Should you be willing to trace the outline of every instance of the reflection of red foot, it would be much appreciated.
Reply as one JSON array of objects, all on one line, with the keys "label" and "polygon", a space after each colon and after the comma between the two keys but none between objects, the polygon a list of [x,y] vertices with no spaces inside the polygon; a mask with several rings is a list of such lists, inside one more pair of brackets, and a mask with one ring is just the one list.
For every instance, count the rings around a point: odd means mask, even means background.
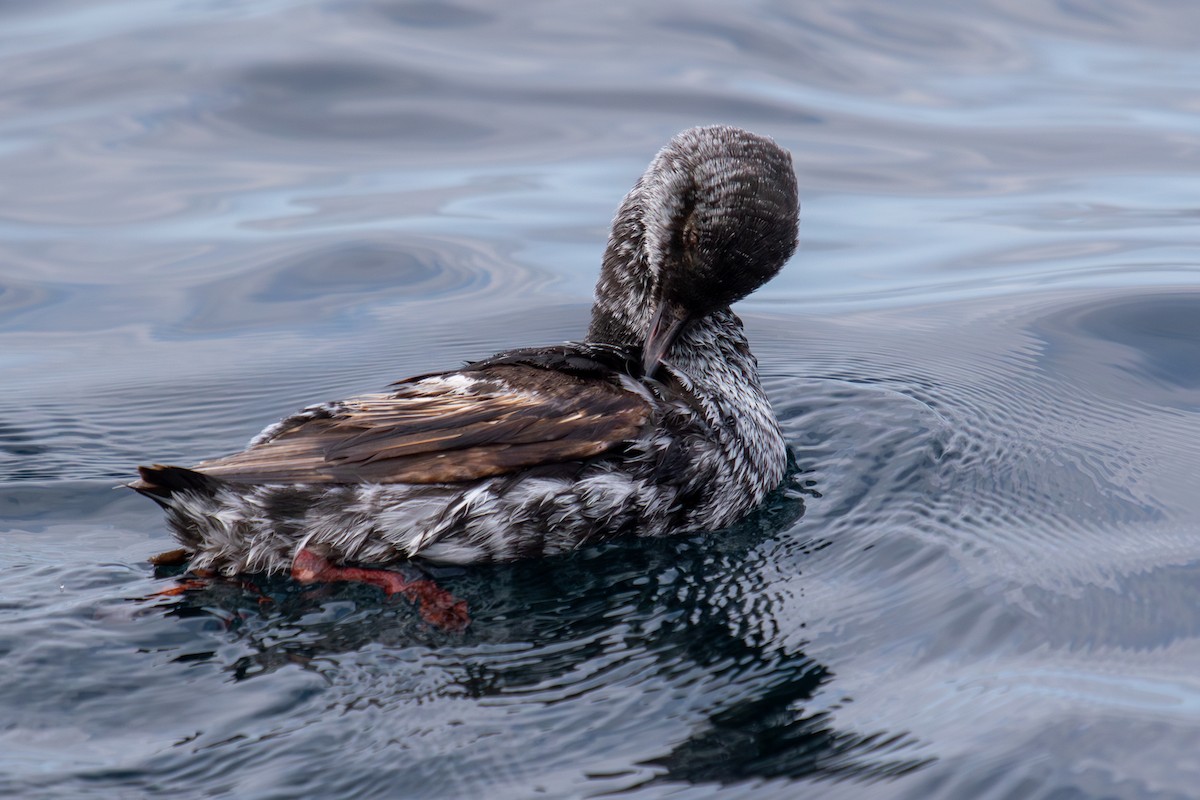
[{"label": "reflection of red foot", "polygon": [[410,580],[399,573],[385,569],[335,566],[327,559],[308,549],[301,549],[295,556],[292,568],[292,577],[301,583],[347,581],[366,583],[382,588],[386,595],[401,594],[411,601],[417,603],[420,615],[427,622],[436,627],[453,631],[463,630],[470,622],[466,602],[455,597],[432,581],[424,579]]},{"label": "reflection of red foot", "polygon": [[205,588],[209,585],[209,581],[202,579],[183,579],[175,586],[152,593],[149,597],[153,598],[162,597],[172,597],[181,595],[191,590],[196,590]]},{"label": "reflection of red foot", "polygon": [[261,589],[251,582],[234,578],[222,578],[214,572],[204,569],[199,569],[192,572],[193,577],[181,578],[176,585],[153,593],[148,597],[152,598],[181,596],[189,591],[207,589],[216,581],[229,582],[239,586],[258,595],[258,605],[267,605],[273,602],[271,598],[263,593]]}]

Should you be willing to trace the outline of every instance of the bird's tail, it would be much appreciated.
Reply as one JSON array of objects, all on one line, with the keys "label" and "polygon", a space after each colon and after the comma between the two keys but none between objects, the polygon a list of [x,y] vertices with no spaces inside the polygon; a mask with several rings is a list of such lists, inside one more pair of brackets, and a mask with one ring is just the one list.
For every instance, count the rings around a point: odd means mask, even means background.
[{"label": "bird's tail", "polygon": [[214,497],[224,485],[222,481],[191,469],[156,464],[152,466],[138,466],[140,479],[127,484],[128,487],[153,500],[160,505],[168,508],[174,505],[172,501],[175,494],[179,492],[187,492],[204,497]]}]

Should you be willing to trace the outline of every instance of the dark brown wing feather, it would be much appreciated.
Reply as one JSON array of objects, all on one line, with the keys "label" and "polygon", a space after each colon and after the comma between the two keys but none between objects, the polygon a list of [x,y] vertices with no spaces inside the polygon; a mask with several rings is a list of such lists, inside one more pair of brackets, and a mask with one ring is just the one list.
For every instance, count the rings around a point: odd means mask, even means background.
[{"label": "dark brown wing feather", "polygon": [[392,393],[359,397],[340,404],[327,418],[295,418],[296,422],[269,440],[243,452],[196,465],[195,471],[226,480],[244,483],[437,483],[475,480],[537,465],[583,459],[600,455],[637,436],[650,417],[650,405],[644,398],[604,379],[521,365],[487,365],[458,372],[427,376],[398,384]]}]

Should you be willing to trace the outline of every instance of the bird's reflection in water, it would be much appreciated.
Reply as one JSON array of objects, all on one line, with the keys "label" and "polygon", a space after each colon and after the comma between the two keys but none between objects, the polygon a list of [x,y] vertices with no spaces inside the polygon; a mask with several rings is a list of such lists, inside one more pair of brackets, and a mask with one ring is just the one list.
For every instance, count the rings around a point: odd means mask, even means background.
[{"label": "bird's reflection in water", "polygon": [[[761,572],[785,530],[793,538],[811,483],[793,467],[786,482],[755,514],[719,536],[626,540],[584,549],[569,557],[433,572],[440,585],[469,603],[472,622],[464,632],[443,631],[422,622],[414,607],[399,600],[384,600],[376,588],[347,584],[301,586],[282,577],[221,582],[171,598],[167,614],[179,616],[212,615],[226,621],[228,632],[250,651],[226,666],[237,681],[260,677],[287,665],[300,665],[336,682],[342,659],[367,647],[384,648],[433,664],[450,677],[426,703],[447,696],[541,706],[578,701],[595,687],[590,678],[639,662],[637,682],[631,686],[626,676],[615,691],[645,693],[647,712],[679,715],[690,734],[642,762],[656,782],[727,783],[756,778],[805,777],[880,779],[918,769],[930,760],[911,756],[916,741],[904,732],[863,734],[836,730],[832,707],[813,713],[804,710],[818,691],[832,691],[832,672],[793,647],[783,648],[781,631],[804,627],[801,620],[777,617],[783,604]],[[800,557],[824,546],[819,540],[796,545],[789,539],[789,554]],[[218,659],[216,653],[192,653],[186,659]]]}]

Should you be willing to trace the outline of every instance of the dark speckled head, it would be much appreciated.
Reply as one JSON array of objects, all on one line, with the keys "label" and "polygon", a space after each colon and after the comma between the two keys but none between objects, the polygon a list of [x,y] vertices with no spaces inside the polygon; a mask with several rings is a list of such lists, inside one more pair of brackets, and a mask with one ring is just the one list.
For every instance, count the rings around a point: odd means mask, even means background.
[{"label": "dark speckled head", "polygon": [[714,126],[681,131],[659,152],[617,211],[597,288],[589,339],[645,348],[649,373],[677,335],[690,323],[731,305],[773,277],[795,250],[799,208],[795,176],[790,155],[771,140],[734,127]]}]

